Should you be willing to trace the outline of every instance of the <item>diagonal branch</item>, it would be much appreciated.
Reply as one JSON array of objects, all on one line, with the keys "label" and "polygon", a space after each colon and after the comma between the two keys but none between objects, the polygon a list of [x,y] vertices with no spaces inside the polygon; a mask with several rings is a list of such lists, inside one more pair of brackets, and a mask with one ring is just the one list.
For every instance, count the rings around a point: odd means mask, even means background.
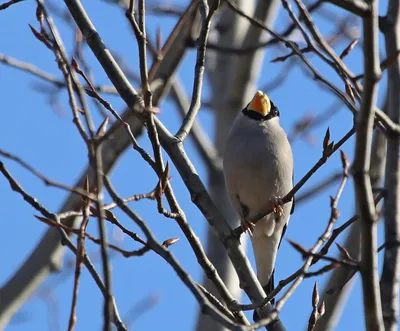
[{"label": "diagonal branch", "polygon": [[[52,219],[55,223],[60,223],[59,219],[57,215],[50,212],[44,207],[39,203],[37,199],[27,193],[8,171],[0,160],[0,171],[3,175],[8,181],[12,189],[13,190],[21,195],[25,201],[26,201],[34,208],[41,213],[44,217]],[[109,295],[108,290],[102,281],[100,276],[97,272],[90,260],[88,255],[84,252],[83,257],[83,262],[95,281],[102,293],[105,298]],[[118,331],[125,331],[127,330],[125,326],[121,320],[114,299],[111,295],[111,300],[112,314],[111,318],[116,327]],[[77,249],[70,240],[64,229],[62,227],[58,227],[57,230],[61,237],[61,243],[66,246],[76,255],[80,254]]]},{"label": "diagonal branch", "polygon": [[[322,298],[326,304],[326,310],[324,315],[319,321],[315,330],[320,331],[331,330],[335,329],[346,300],[355,281],[350,281],[352,274],[352,270],[341,268],[337,268],[331,275],[322,293]],[[381,131],[375,129],[373,142],[372,146],[370,171],[371,175],[371,183],[373,187],[380,187],[384,174],[386,151],[386,139]],[[331,244],[336,239],[337,235],[343,231],[352,224],[345,240],[344,246],[349,253],[358,260],[360,256],[360,222],[354,219],[359,217],[356,215],[344,223],[339,227],[332,231],[332,235],[322,250],[325,250],[326,246]],[[382,192],[374,198],[377,205],[382,198],[384,194]],[[386,112],[387,102],[383,107]]]},{"label": "diagonal branch", "polygon": [[[251,300],[259,302],[263,299],[264,295],[262,288],[253,272],[247,257],[240,244],[239,238],[232,236],[230,227],[219,212],[207,192],[204,185],[201,181],[192,164],[184,151],[182,143],[174,137],[171,134],[157,118],[154,119],[160,138],[161,144],[173,161],[192,196],[194,202],[206,217],[209,223],[216,231],[221,241],[225,247],[237,272],[243,288],[249,296]],[[138,93],[131,87],[125,89],[125,83],[129,84],[121,70],[108,52],[106,47],[88,17],[79,0],[65,0],[67,6],[84,37],[88,39],[88,43],[93,52],[111,80],[117,82],[116,87],[122,98],[129,107],[134,106],[138,108],[135,113],[139,116],[144,113],[139,101],[137,103]],[[276,319],[276,322],[270,326],[271,330],[283,330],[284,328],[280,321]],[[266,307],[266,312],[272,312],[272,308],[270,304]]]},{"label": "diagonal branch", "polygon": [[[334,154],[350,137],[352,137],[355,132],[354,128],[350,129],[335,145],[332,141],[331,147],[323,151],[323,155],[321,157],[316,163],[288,193],[281,199],[284,204],[292,200],[295,195],[305,184],[322,165],[324,165],[330,156]],[[255,224],[262,219],[267,215],[273,212],[273,209],[271,208],[263,215],[259,215],[262,217],[257,217],[257,219],[251,221]],[[243,232],[243,228],[240,226],[234,230],[235,235],[240,236]]]},{"label": "diagonal branch", "polygon": [[[157,202],[162,213],[167,216],[175,219],[188,240],[197,258],[200,265],[204,270],[206,275],[214,284],[226,305],[228,305],[235,300],[223,282],[215,268],[207,257],[201,244],[186,218],[176,199],[171,186],[168,180],[168,164],[164,167],[158,134],[154,119],[154,115],[150,113],[147,119],[148,134],[153,148],[155,159],[155,165],[154,169],[160,177],[160,187],[164,187],[159,190]],[[146,42],[144,18],[145,16],[144,1],[139,2],[139,24],[137,24],[135,18],[132,13],[133,11],[133,2],[130,4],[128,17],[133,27],[139,46],[140,69],[141,73],[145,107],[151,109],[151,93],[148,82],[146,59]],[[216,2],[203,20],[199,41],[200,45],[198,52],[198,58],[203,57],[202,62],[204,62],[205,46],[210,26],[211,18],[217,8],[218,2]],[[167,213],[163,209],[161,205],[161,196],[164,192],[173,213]],[[242,312],[234,312],[234,316],[237,321],[243,324],[248,324],[247,320]],[[201,98],[199,93],[195,98]],[[195,85],[200,83],[196,80]]]},{"label": "diagonal branch", "polygon": [[[334,93],[337,97],[341,99],[354,114],[358,114],[358,109],[347,94],[342,92],[336,85],[324,78],[312,63],[307,59],[299,48],[297,44],[285,38],[280,34],[275,32],[266,26],[259,20],[248,15],[239,8],[230,0],[225,0],[229,7],[257,27],[268,32],[299,57],[309,70],[312,72],[314,80],[321,82],[326,87]],[[377,119],[379,124],[383,126],[386,132],[390,135],[400,135],[400,125],[394,124],[387,115],[375,107],[374,110],[374,115]],[[290,8],[290,4],[286,0],[282,4],[287,5],[288,11]],[[298,21],[297,16],[291,15],[294,20]],[[317,54],[321,54],[319,51]]]},{"label": "diagonal branch", "polygon": [[151,231],[142,219],[128,207],[118,195],[112,186],[108,178],[104,177],[104,182],[107,189],[112,198],[127,216],[133,220],[136,223],[147,238],[147,244],[153,251],[164,259],[174,270],[182,281],[190,290],[196,298],[201,306],[204,312],[209,314],[214,318],[227,327],[232,330],[236,330],[238,331],[245,330],[245,327],[234,323],[217,309],[212,306],[204,293],[195,283],[191,278],[182,268],[171,252],[158,242]]},{"label": "diagonal branch", "polygon": [[349,11],[356,15],[363,17],[367,16],[370,12],[371,11],[368,4],[366,2],[359,0],[326,0],[324,1],[329,2],[341,8]]},{"label": "diagonal branch", "polygon": [[[208,171],[218,173],[222,172],[222,161],[220,156],[214,145],[205,131],[198,121],[194,121],[191,132],[191,138],[192,138],[197,150],[200,154],[202,156],[203,160],[207,167]],[[171,91],[170,93],[173,100],[177,106],[179,112],[182,117],[186,115],[188,110],[190,106],[190,102],[185,93],[182,83],[179,78],[175,78],[175,80],[171,87]]]},{"label": "diagonal branch", "polygon": [[[334,224],[335,224],[339,214],[337,208],[338,203],[341,196],[343,192],[344,187],[348,180],[348,163],[343,161],[343,177],[336,194],[334,198],[331,198],[331,215],[324,231],[311,249],[307,251],[308,255],[304,264],[298,271],[293,274],[294,277],[296,277],[293,283],[282,297],[277,303],[274,313],[270,316],[255,323],[256,327],[263,325],[267,325],[271,320],[271,316],[278,313],[282,308],[285,303],[295,290],[301,283],[304,279],[308,270],[312,264],[315,259],[315,255],[320,248],[323,244],[331,235]],[[273,294],[271,292],[270,296]]]},{"label": "diagonal branch", "polygon": [[[4,327],[15,312],[44,279],[50,273],[60,267],[63,248],[60,242],[58,230],[51,228],[45,234],[38,245],[23,264],[1,288],[0,313],[0,328]],[[162,49],[164,58],[153,65],[149,74],[152,86],[154,83],[153,94],[153,102],[155,106],[159,104],[163,95],[168,91],[169,83],[177,67],[186,53],[186,47],[184,41],[196,25],[194,19],[197,4],[195,0],[189,6],[173,30]],[[103,138],[103,148],[102,152],[103,164],[103,170],[105,174],[110,172],[122,153],[126,150],[131,143],[130,137],[126,132],[124,126],[117,122],[111,127]],[[121,117],[129,126],[134,136],[140,135],[143,129],[142,124],[128,108]],[[75,195],[69,195],[59,212],[74,210],[81,202],[80,198]],[[94,182],[94,174],[88,167],[74,187],[83,187],[88,176],[90,182]],[[72,227],[75,222],[76,216],[65,219],[64,223]]]}]

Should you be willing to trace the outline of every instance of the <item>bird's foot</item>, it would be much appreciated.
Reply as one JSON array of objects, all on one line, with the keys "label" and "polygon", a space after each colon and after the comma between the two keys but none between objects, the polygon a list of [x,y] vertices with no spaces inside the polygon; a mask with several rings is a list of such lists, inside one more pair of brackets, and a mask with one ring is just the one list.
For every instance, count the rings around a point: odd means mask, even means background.
[{"label": "bird's foot", "polygon": [[272,199],[273,206],[273,210],[276,215],[280,217],[283,216],[283,211],[282,204],[283,206],[283,201],[280,197],[276,197]]},{"label": "bird's foot", "polygon": [[255,224],[250,221],[242,219],[241,222],[241,226],[243,230],[244,233],[248,233],[251,236],[253,236],[253,232],[255,225]]}]

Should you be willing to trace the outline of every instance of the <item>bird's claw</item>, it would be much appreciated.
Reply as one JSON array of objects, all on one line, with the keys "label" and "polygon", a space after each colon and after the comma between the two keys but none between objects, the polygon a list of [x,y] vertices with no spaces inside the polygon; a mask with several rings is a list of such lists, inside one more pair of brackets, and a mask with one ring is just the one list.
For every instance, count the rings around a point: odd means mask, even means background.
[{"label": "bird's claw", "polygon": [[243,230],[244,233],[247,233],[251,236],[253,236],[253,230],[255,226],[255,224],[250,221],[241,219],[241,226]]},{"label": "bird's claw", "polygon": [[276,215],[280,217],[283,216],[283,207],[282,209],[283,202],[281,198],[277,197],[276,197],[274,198],[273,199],[273,210]]}]

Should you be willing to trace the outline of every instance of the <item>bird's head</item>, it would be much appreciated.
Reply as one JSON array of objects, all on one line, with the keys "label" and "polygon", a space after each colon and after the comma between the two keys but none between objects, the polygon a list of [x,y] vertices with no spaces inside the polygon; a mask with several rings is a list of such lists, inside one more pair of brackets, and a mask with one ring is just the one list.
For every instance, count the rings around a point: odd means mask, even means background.
[{"label": "bird's head", "polygon": [[272,101],[268,97],[266,94],[259,90],[255,94],[252,100],[243,111],[244,115],[254,120],[263,122],[269,120],[273,118],[279,117],[279,111]]},{"label": "bird's head", "polygon": [[255,112],[259,114],[263,117],[267,116],[270,113],[271,109],[271,104],[270,100],[266,94],[259,90],[255,93],[255,94],[252,100],[247,107],[247,110]]}]

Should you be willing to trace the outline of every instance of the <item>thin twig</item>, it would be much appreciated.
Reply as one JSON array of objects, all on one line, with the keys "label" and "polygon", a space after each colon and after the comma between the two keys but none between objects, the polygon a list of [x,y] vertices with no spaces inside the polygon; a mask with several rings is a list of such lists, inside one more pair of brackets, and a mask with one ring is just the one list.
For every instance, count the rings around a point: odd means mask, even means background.
[{"label": "thin twig", "polygon": [[75,267],[73,294],[71,306],[70,319],[69,317],[68,331],[72,331],[76,322],[76,307],[78,295],[78,291],[81,272],[82,262],[83,261],[86,247],[85,246],[85,240],[86,230],[89,219],[88,211],[89,213],[90,200],[87,200],[86,205],[82,208],[84,216],[81,224],[77,240],[77,253]]},{"label": "thin twig", "polygon": [[[176,220],[184,233],[197,257],[200,264],[203,268],[208,276],[213,282],[226,304],[231,303],[234,299],[218,274],[215,268],[208,259],[200,242],[192,229],[187,221],[185,216],[176,199],[169,183],[168,164],[164,167],[159,139],[157,129],[151,111],[147,120],[149,137],[152,145],[156,166],[156,171],[160,179],[160,194],[156,194],[159,212],[165,216]],[[210,26],[212,15],[217,6],[210,10],[207,16],[204,20],[199,40],[200,44],[196,65],[196,72],[201,73],[204,69],[205,46]],[[139,47],[141,51],[140,58],[146,57],[145,51],[145,35],[141,33],[144,29],[144,18],[136,25],[133,15],[129,15],[131,20],[133,19],[132,25],[134,29],[138,43],[142,47]],[[172,211],[170,212],[166,211],[162,204],[162,193],[165,193]],[[145,72],[142,76],[142,86],[144,86],[144,93],[150,95],[147,82],[148,78]],[[235,312],[234,315],[237,320],[242,323],[248,324],[244,315],[240,312]],[[200,87],[199,94],[201,90],[201,82],[202,78],[200,74],[194,84]],[[150,99],[145,97],[145,105],[150,111],[151,104]],[[139,18],[144,16],[144,8],[142,5],[139,9]],[[145,61],[141,61],[141,71],[147,71]]]},{"label": "thin twig", "polygon": [[189,134],[201,105],[201,96],[204,70],[206,50],[207,41],[211,23],[211,20],[213,15],[217,9],[219,4],[218,0],[215,5],[210,8],[206,16],[203,17],[203,24],[200,36],[198,42],[198,49],[196,62],[195,69],[195,76],[193,86],[192,97],[190,106],[188,111],[186,115],[180,128],[175,136],[178,140],[183,142],[187,136]]},{"label": "thin twig", "polygon": [[153,234],[142,219],[127,206],[117,194],[111,184],[108,178],[106,176],[104,179],[105,186],[112,198],[118,205],[126,215],[136,223],[146,236],[149,247],[167,262],[175,270],[179,277],[192,293],[200,304],[203,312],[208,314],[213,318],[225,326],[232,330],[245,330],[245,327],[237,324],[228,319],[225,315],[220,313],[219,310],[212,306],[206,297],[187,273],[181,267],[171,252],[157,242]]},{"label": "thin twig", "polygon": [[312,264],[316,259],[321,260],[330,261],[328,262],[334,263],[340,266],[350,267],[353,268],[357,268],[358,266],[356,262],[351,259],[347,257],[345,258],[347,259],[339,259],[322,254],[313,252],[304,248],[303,246],[288,239],[289,242],[292,246],[294,248],[299,252],[301,253],[303,259],[310,257],[314,258]]},{"label": "thin twig", "polygon": [[[3,163],[0,160],[0,171],[3,175],[8,181],[10,185],[12,190],[20,194],[26,202],[30,204],[32,207],[38,211],[45,217],[52,220],[57,223],[61,223],[60,222],[56,214],[49,212],[44,206],[39,203],[37,199],[27,193],[21,186],[13,177],[5,167]],[[99,288],[101,291],[104,297],[106,297],[107,293],[106,289],[100,277],[95,268],[91,262],[88,255],[85,253],[84,257],[83,262]],[[113,311],[112,320],[118,331],[128,331],[119,316],[119,313],[116,306],[114,298],[112,298],[112,307]],[[58,228],[61,238],[61,243],[66,246],[77,256],[78,252],[75,246],[73,245],[64,229]]]},{"label": "thin twig", "polygon": [[2,4],[0,4],[0,10],[4,10],[8,8],[10,6],[18,3],[23,1],[25,0],[11,0]]},{"label": "thin twig", "polygon": [[[58,233],[52,229],[48,229],[30,256],[6,283],[2,288],[3,298],[0,302],[0,328],[4,326],[13,314],[14,309],[17,309],[54,268],[59,266],[62,260],[60,253],[63,248],[58,238]],[[184,14],[178,21],[162,49],[163,57],[162,61],[154,64],[151,69],[153,90],[157,92],[154,98],[155,105],[159,104],[163,95],[167,90],[178,66],[187,51],[183,41],[192,29],[198,1],[192,1],[188,6]],[[103,153],[104,165],[104,172],[109,173],[121,154],[129,145],[129,139],[118,121],[106,133],[107,138],[103,139],[104,149]],[[131,109],[126,109],[121,117],[131,126],[133,134],[137,137],[142,131],[142,126]],[[60,211],[80,209],[81,201],[79,197],[70,195],[61,208]],[[82,187],[87,175],[93,181],[93,172],[86,168],[83,175],[77,182],[76,187]],[[76,220],[75,216],[65,220],[66,224],[73,226]],[[33,270],[29,277],[24,273],[26,269]],[[124,101],[130,100],[125,93],[130,94],[124,89]],[[11,299],[17,297],[21,299],[17,301]]]},{"label": "thin twig", "polygon": [[[27,63],[1,53],[0,54],[0,63],[4,63],[4,64],[14,68],[19,69],[41,79],[54,85],[59,88],[66,87],[65,80],[60,79],[57,77],[49,73],[44,71],[29,63]],[[94,85],[95,90],[100,93],[113,94],[117,94],[116,90],[113,86],[101,85]],[[83,86],[84,89],[88,87]]]},{"label": "thin twig", "polygon": [[370,12],[370,8],[368,4],[363,1],[357,0],[325,0],[339,7],[349,11],[354,14],[362,17],[367,16]]},{"label": "thin twig", "polygon": [[[339,235],[344,231],[351,225],[358,220],[359,220],[359,216],[358,215],[354,215],[354,216],[340,226],[333,230],[331,235],[329,239],[319,252],[320,255],[325,255],[328,253],[329,249]],[[377,205],[383,197],[383,193],[379,193],[375,199],[374,204]],[[317,263],[319,259],[314,259],[313,264]]]},{"label": "thin twig", "polygon": [[[287,203],[292,200],[295,195],[322,165],[325,164],[329,157],[337,151],[355,132],[355,130],[353,127],[339,142],[334,145],[333,141],[331,146],[323,151],[321,158],[317,162],[303,177],[292,189],[292,190],[285,195],[282,199],[283,204]],[[259,215],[262,217],[257,217],[257,219],[251,221],[255,224],[260,220],[264,218],[267,215],[273,212],[272,208],[266,212],[265,215]],[[235,235],[240,236],[243,232],[243,228],[240,226],[233,230]]]},{"label": "thin twig", "polygon": [[[43,13],[47,24],[53,38],[54,52],[66,79],[71,81],[76,90],[80,102],[83,108],[83,112],[90,139],[90,141],[85,133],[81,123],[77,120],[76,124],[81,135],[87,146],[89,155],[89,159],[95,173],[95,178],[94,182],[96,195],[95,203],[98,210],[98,224],[101,243],[101,251],[104,279],[104,283],[106,291],[104,309],[104,331],[111,331],[112,309],[111,275],[108,258],[107,247],[107,237],[104,219],[103,198],[103,168],[101,154],[101,145],[95,139],[95,133],[94,124],[88,107],[85,98],[85,94],[74,74],[71,67],[68,64],[67,55],[58,31],[51,18],[48,14],[41,0],[37,0],[38,6]],[[76,119],[79,118],[76,107],[72,107]],[[74,91],[69,87],[70,98],[72,99]]]},{"label": "thin twig", "polygon": [[[297,44],[286,39],[281,35],[268,28],[264,23],[248,15],[244,12],[235,4],[230,0],[225,0],[228,6],[237,13],[248,20],[252,24],[266,31],[272,35],[285,45],[285,46],[293,51],[312,72],[314,80],[319,81],[330,90],[339,98],[340,98],[353,113],[353,114],[357,114],[358,110],[356,106],[348,95],[340,90],[340,89],[322,76],[319,72],[302,53]],[[393,123],[389,117],[380,110],[375,107],[375,115],[380,124],[388,134],[396,135],[400,135],[400,125]],[[286,0],[282,2],[288,5],[289,14],[293,12],[290,9],[290,5]],[[294,14],[290,16],[297,22],[300,22]],[[316,52],[324,58],[325,58],[320,52]]]},{"label": "thin twig", "polygon": [[[222,161],[220,156],[217,150],[207,134],[204,130],[199,121],[195,121],[193,124],[190,137],[192,138],[197,149],[202,157],[210,172],[215,172],[217,173],[222,171]],[[187,111],[190,107],[189,101],[186,95],[181,82],[179,78],[175,78],[175,79],[171,87],[171,95],[177,106],[182,118],[186,117]]]},{"label": "thin twig", "polygon": [[[155,121],[160,137],[160,142],[175,164],[192,196],[195,203],[202,211],[210,225],[216,228],[220,239],[227,249],[229,255],[242,282],[243,289],[247,292],[253,302],[263,299],[262,289],[258,282],[238,239],[231,237],[229,226],[211,200],[193,165],[187,156],[181,144],[177,144],[174,138],[156,117]],[[81,4],[78,0],[64,0],[68,8],[95,55],[127,105],[134,110],[134,114],[143,114],[144,110],[138,101],[138,94],[129,83],[124,75],[114,60],[89,19]],[[155,67],[149,74],[149,78],[154,77]],[[278,319],[274,325],[284,328]],[[173,41],[168,41],[166,46],[162,48],[171,47]],[[271,311],[271,305],[269,305],[267,310]]]},{"label": "thin twig", "polygon": [[338,216],[337,209],[337,205],[339,200],[341,196],[345,185],[348,179],[347,171],[349,166],[348,162],[343,162],[343,158],[342,156],[343,170],[343,177],[335,197],[331,199],[331,216],[329,220],[325,230],[319,238],[315,244],[309,251],[310,254],[307,258],[303,266],[299,269],[298,273],[299,273],[295,280],[290,287],[282,297],[277,303],[274,311],[269,317],[262,319],[252,326],[257,327],[267,325],[274,319],[274,315],[278,315],[283,306],[288,299],[293,293],[303,280],[307,272],[311,265],[314,258],[313,254],[317,252],[322,245],[324,241],[328,239],[331,233],[333,227],[336,221]]},{"label": "thin twig", "polygon": [[[117,246],[112,244],[106,243],[106,247],[120,253],[125,257],[132,257],[141,256],[148,252],[149,248],[146,243],[142,243],[143,247],[137,250],[129,251],[122,249]],[[61,223],[57,223],[53,220],[37,216],[35,217],[40,220],[40,221],[50,226],[57,228],[61,228],[69,233],[73,233],[79,236],[80,234],[80,229],[71,228]],[[102,245],[101,239],[95,237],[88,233],[85,233],[85,238],[87,238],[95,244]],[[140,240],[135,240],[138,241]]]},{"label": "thin twig", "polygon": [[14,161],[25,169],[27,170],[42,181],[43,181],[45,185],[54,187],[73,193],[80,195],[80,196],[94,200],[97,198],[92,194],[78,187],[74,188],[58,182],[52,180],[48,178],[44,175],[19,157],[13,154],[0,149],[0,155],[4,157]]},{"label": "thin twig", "polygon": [[[151,191],[151,192],[143,194],[137,194],[123,199],[124,203],[127,203],[133,201],[139,201],[143,199],[147,199],[154,200],[155,198],[155,190]],[[79,211],[66,211],[58,214],[59,220],[63,220],[70,217],[74,217],[83,216],[83,212]],[[107,211],[109,211],[117,207],[117,204],[114,202],[103,205],[105,210],[106,210],[106,218],[107,216]],[[91,210],[93,210],[93,214],[89,215],[91,216],[95,214],[97,212],[93,206],[91,206]]]}]

